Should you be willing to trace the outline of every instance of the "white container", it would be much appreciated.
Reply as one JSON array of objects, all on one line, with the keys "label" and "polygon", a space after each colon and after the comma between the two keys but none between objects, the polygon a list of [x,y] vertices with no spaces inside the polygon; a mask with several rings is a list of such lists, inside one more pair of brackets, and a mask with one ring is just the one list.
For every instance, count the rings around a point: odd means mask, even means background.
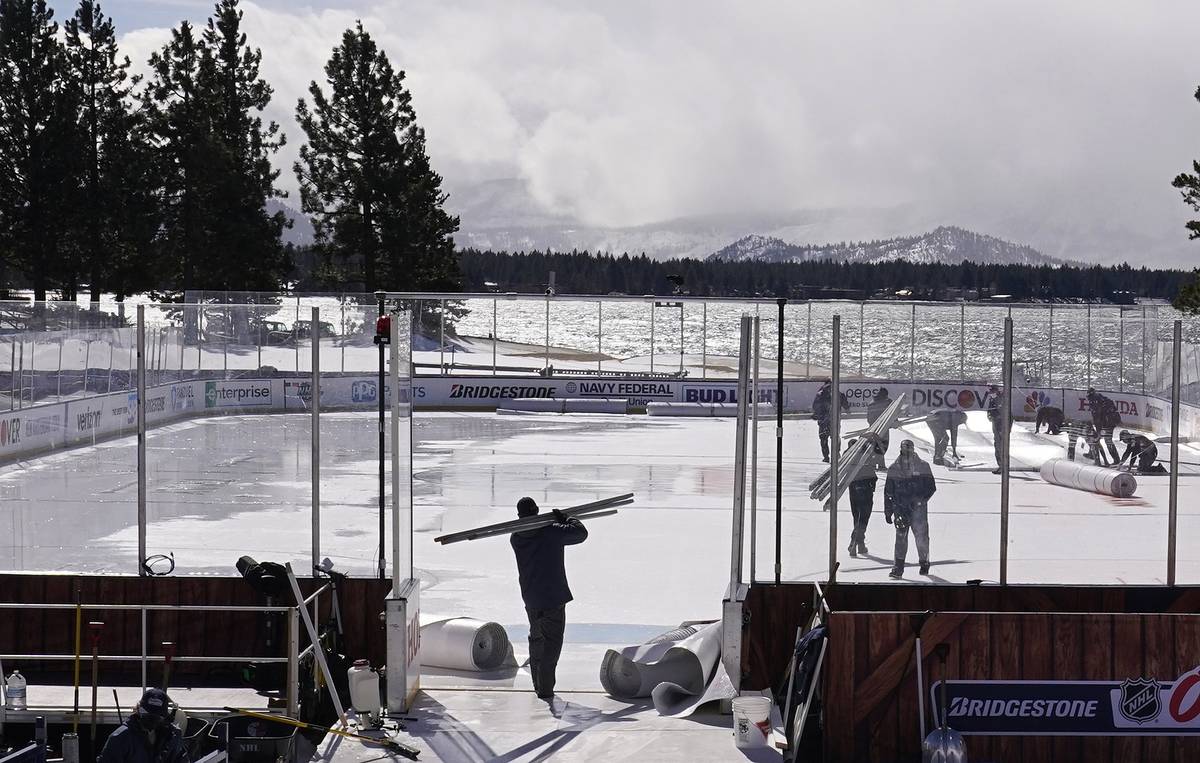
[{"label": "white container", "polygon": [[765,747],[771,731],[769,716],[773,702],[770,698],[762,696],[745,696],[732,699],[733,729],[735,746],[742,749]]},{"label": "white container", "polygon": [[367,660],[357,660],[348,671],[348,676],[351,704],[354,709],[361,714],[366,714],[378,716],[381,709],[379,675],[371,669]]},{"label": "white container", "polygon": [[25,678],[20,674],[18,670],[14,670],[7,680],[5,693],[6,697],[6,705],[7,709],[19,710],[27,708],[27,683]]}]

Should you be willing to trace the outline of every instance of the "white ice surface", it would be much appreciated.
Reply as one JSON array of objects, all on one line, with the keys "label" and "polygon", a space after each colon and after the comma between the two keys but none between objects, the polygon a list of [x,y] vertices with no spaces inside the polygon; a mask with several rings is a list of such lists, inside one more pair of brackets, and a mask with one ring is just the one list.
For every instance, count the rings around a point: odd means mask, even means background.
[{"label": "white ice surface", "polygon": [[[562,662],[562,689],[597,689],[599,660],[607,646],[637,643],[685,620],[718,618],[729,571],[734,421],[574,415],[499,416],[485,413],[419,413],[414,434],[415,553],[424,610],[502,622],[522,657],[526,630],[511,549],[503,538],[439,546],[433,536],[513,517],[516,499],[529,494],[547,509],[632,491],[638,503],[590,524],[591,538],[566,554],[575,601],[568,608],[568,646]],[[310,524],[309,417],[260,415],[201,419],[152,430],[149,436],[149,553],[175,552],[180,573],[231,573],[240,554],[308,565]],[[1140,477],[1137,498],[1121,500],[1048,485],[1034,472],[1041,459],[1062,453],[1064,438],[1034,436],[1019,425],[1014,434],[1009,580],[1014,582],[1161,583],[1166,579],[1167,477]],[[136,552],[136,473],[134,440],[126,438],[0,468],[0,569],[134,572]],[[933,580],[999,579],[999,476],[993,475],[989,426],[974,413],[958,447],[966,462],[983,464],[960,472],[934,467],[939,489],[930,504]],[[375,426],[372,414],[334,413],[322,417],[322,553],[356,575],[374,572],[378,533]],[[823,579],[828,575],[829,517],[807,494],[807,485],[822,469],[812,420],[788,419],[784,431],[782,579]],[[845,496],[838,511],[839,580],[886,582],[894,533],[882,520],[882,478],[867,536],[871,557],[850,560],[845,552],[851,521]],[[760,422],[756,566],[759,579],[773,578],[775,522],[774,420]],[[1180,479],[1179,583],[1200,583],[1200,481],[1188,473]],[[930,433],[922,423],[892,434],[890,457],[906,435],[926,450]],[[528,685],[524,673],[483,679],[499,685]],[[917,581],[915,548],[910,548],[907,581]],[[1180,455],[1184,462],[1200,462],[1190,447]]]}]

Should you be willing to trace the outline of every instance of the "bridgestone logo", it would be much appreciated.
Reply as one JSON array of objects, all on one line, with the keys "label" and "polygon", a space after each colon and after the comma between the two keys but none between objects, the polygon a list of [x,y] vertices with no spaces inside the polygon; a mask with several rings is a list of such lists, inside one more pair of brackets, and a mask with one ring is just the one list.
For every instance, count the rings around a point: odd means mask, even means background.
[{"label": "bridgestone logo", "polygon": [[1089,718],[1097,716],[1098,702],[1093,700],[994,699],[988,700],[956,697],[949,712],[950,718],[967,716],[982,717],[1011,717],[1052,718],[1056,717],[1077,718]]},{"label": "bridgestone logo", "polygon": [[497,386],[485,385],[453,384],[449,397],[453,399],[501,399],[524,398],[555,398],[556,386]]}]

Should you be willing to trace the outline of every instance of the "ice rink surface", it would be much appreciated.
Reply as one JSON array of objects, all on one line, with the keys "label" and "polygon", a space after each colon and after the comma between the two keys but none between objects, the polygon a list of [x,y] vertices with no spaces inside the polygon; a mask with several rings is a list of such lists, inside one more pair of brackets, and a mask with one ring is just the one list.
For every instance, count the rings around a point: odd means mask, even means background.
[{"label": "ice rink surface", "polygon": [[[590,540],[566,552],[573,593],[560,688],[596,690],[603,649],[640,642],[685,620],[716,619],[729,575],[734,435],[733,420],[629,416],[463,413],[418,413],[414,422],[415,564],[423,584],[421,607],[425,613],[475,617],[504,623],[521,653],[526,631],[511,548],[503,538],[439,546],[435,535],[513,518],[517,499],[529,494],[547,510],[632,491],[638,501],[618,515],[589,522]],[[310,418],[302,415],[247,415],[199,419],[152,430],[148,436],[148,553],[174,553],[180,573],[234,574],[234,561],[243,554],[308,567],[310,550]],[[1121,500],[1049,485],[1034,471],[1044,459],[1063,454],[1065,439],[1034,434],[1019,423],[1013,434],[1009,568],[1010,582],[1162,584],[1166,574],[1168,477],[1140,477],[1136,498]],[[136,556],[136,447],[131,437],[17,463],[0,468],[0,569],[134,572]],[[905,582],[998,580],[1000,477],[994,474],[990,428],[982,413],[972,413],[958,443],[966,469],[933,468],[939,490],[930,502],[932,575],[917,576],[915,548],[910,548]],[[376,428],[372,413],[332,413],[321,416],[322,553],[353,574],[374,574],[378,542]],[[814,421],[789,417],[784,426],[782,580],[827,578],[830,515],[808,497],[807,484],[822,471]],[[839,581],[883,582],[891,565],[894,530],[884,523],[882,473],[866,541],[871,555],[851,560],[846,552],[851,521],[845,496],[838,512]],[[758,579],[774,578],[775,497],[774,420],[760,421],[755,562]],[[1200,583],[1200,454],[1185,446],[1179,501],[1179,583]],[[892,433],[889,462],[903,437],[911,437],[928,461],[930,433],[922,422]],[[498,676],[496,685],[521,686],[527,677]]]}]

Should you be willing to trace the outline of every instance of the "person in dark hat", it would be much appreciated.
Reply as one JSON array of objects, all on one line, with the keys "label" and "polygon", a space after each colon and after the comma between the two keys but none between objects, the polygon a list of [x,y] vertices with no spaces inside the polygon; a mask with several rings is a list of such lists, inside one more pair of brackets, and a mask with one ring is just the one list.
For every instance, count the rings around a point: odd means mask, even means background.
[{"label": "person in dark hat", "polygon": [[[880,387],[867,409],[867,419],[868,425],[874,424],[886,411],[893,402],[886,387]],[[885,459],[889,444],[890,430],[883,432],[880,443],[876,443],[878,456],[876,462],[877,470],[887,470]]]},{"label": "person in dark hat", "polygon": [[933,464],[938,465],[944,465],[947,447],[949,445],[955,464],[958,460],[957,447],[958,428],[967,422],[966,414],[962,410],[948,408],[932,411],[926,416],[926,423],[932,434],[934,445]]},{"label": "person in dark hat", "polygon": [[1113,440],[1114,431],[1122,422],[1121,417],[1116,405],[1112,399],[1100,393],[1093,387],[1088,387],[1086,398],[1100,444],[1106,447],[1113,463],[1118,462],[1119,458],[1118,450]]},{"label": "person in dark hat", "polygon": [[[830,447],[829,443],[831,430],[832,408],[832,388],[830,380],[826,379],[816,393],[812,408],[812,418],[817,421],[819,440],[824,462],[828,463],[830,459]],[[844,393],[839,393],[841,410],[843,415],[849,411],[848,399]]]},{"label": "person in dark hat", "polygon": [[[510,541],[516,557],[521,592],[529,624],[529,668],[535,692],[540,699],[550,700],[554,697],[555,671],[562,647],[565,628],[565,605],[573,599],[565,574],[564,547],[584,542],[589,535],[582,522],[555,509],[552,513],[555,521],[549,525],[511,534]],[[518,516],[523,518],[538,515],[539,507],[531,497],[522,497],[517,504]]]},{"label": "person in dark hat", "polygon": [[98,763],[189,763],[189,757],[182,739],[182,733],[172,722],[174,714],[169,697],[163,689],[151,688],[145,691],[134,711],[107,739],[98,758]]},{"label": "person in dark hat", "polygon": [[1126,448],[1124,454],[1115,462],[1114,466],[1120,466],[1128,461],[1129,469],[1146,474],[1160,474],[1168,472],[1162,465],[1157,463],[1158,451],[1156,444],[1144,435],[1134,433],[1128,430],[1122,430],[1119,438]]}]

